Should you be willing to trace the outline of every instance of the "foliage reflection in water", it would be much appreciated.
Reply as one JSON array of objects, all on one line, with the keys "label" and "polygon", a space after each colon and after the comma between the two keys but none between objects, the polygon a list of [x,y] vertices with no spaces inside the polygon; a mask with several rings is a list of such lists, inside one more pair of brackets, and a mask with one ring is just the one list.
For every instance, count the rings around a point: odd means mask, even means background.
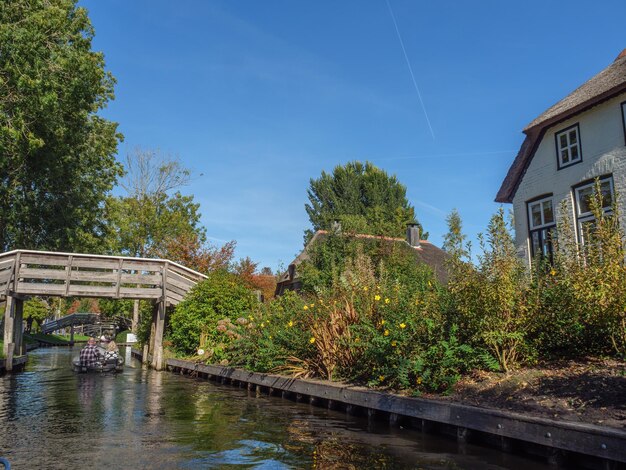
[{"label": "foliage reflection in water", "polygon": [[169,373],[142,369],[138,361],[129,361],[123,373],[115,375],[74,374],[71,369],[72,351],[58,348],[32,351],[26,372],[0,378],[0,455],[9,459],[14,468],[71,468],[89,464],[94,468],[229,468],[235,466],[250,468],[465,468],[469,469],[500,468],[541,468],[537,462],[469,445],[461,446],[448,439],[399,428],[390,428],[382,423],[368,424],[367,420],[274,397],[256,397],[245,390]]}]

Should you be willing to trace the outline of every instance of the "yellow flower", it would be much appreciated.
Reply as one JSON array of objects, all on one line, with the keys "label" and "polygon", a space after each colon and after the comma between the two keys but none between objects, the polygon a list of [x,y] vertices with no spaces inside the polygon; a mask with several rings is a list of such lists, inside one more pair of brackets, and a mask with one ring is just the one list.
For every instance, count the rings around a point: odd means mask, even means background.
[{"label": "yellow flower", "polygon": [[428,287],[432,287],[432,285],[431,281],[428,281]]},{"label": "yellow flower", "polygon": [[384,304],[389,304],[390,300],[389,298],[385,298],[384,302],[386,303]]},{"label": "yellow flower", "polygon": [[309,340],[309,341],[311,344],[315,343],[315,337],[311,337]]},{"label": "yellow flower", "polygon": [[269,339],[272,339],[272,336],[270,334]]},{"label": "yellow flower", "polygon": [[306,305],[304,305],[303,308],[303,310],[308,310],[308,306]]},{"label": "yellow flower", "polygon": [[404,323],[400,323],[400,325],[399,325],[401,329],[402,329],[406,328],[406,324]]},{"label": "yellow flower", "polygon": [[383,382],[385,380],[385,376],[381,375],[379,377],[379,382]]},{"label": "yellow flower", "polygon": [[556,272],[553,268],[550,272],[551,275],[554,276],[556,275]]},{"label": "yellow flower", "polygon": [[395,340],[391,342],[391,346],[393,347],[396,347],[397,343]]},{"label": "yellow flower", "polygon": [[364,286],[363,289],[364,291],[368,291],[368,286]]},{"label": "yellow flower", "polygon": [[265,327],[265,323],[262,322],[260,325],[261,328],[264,328]]},{"label": "yellow flower", "polygon": [[416,382],[419,386],[422,382],[422,379],[423,378],[419,377],[416,380]]},{"label": "yellow flower", "polygon": [[248,317],[250,321],[253,321],[254,319],[255,318],[251,315]]},{"label": "yellow flower", "polygon": [[288,327],[293,327],[293,321],[290,320],[288,324]]},{"label": "yellow flower", "polygon": [[382,325],[384,325],[386,322],[383,318],[380,323]]},{"label": "yellow flower", "polygon": [[418,298],[415,302],[415,305],[419,305],[420,302]]},{"label": "yellow flower", "polygon": [[355,343],[359,343],[360,342],[360,338],[358,337],[356,338],[355,339]]},{"label": "yellow flower", "polygon": [[310,306],[312,308],[314,308],[315,304],[313,303],[311,303]]},{"label": "yellow flower", "polygon": [[388,336],[389,334],[389,330],[385,330],[384,332],[384,336]]},{"label": "yellow flower", "polygon": [[377,294],[377,296],[376,294],[374,298],[377,302],[378,301],[381,299],[381,296]]}]

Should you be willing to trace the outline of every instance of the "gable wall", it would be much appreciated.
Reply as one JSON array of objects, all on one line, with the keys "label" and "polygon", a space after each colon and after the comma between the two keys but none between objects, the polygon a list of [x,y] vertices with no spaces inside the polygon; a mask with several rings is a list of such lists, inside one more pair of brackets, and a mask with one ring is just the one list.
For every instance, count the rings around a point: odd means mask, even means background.
[{"label": "gable wall", "polygon": [[[621,95],[557,125],[547,130],[527,170],[522,179],[513,199],[516,241],[520,255],[529,262],[531,255],[528,230],[527,201],[548,193],[553,193],[553,203],[557,213],[562,200],[567,201],[570,220],[575,221],[572,187],[578,183],[606,174],[613,174],[614,188],[620,195],[619,201],[623,208],[626,200],[626,147],[620,103],[626,101],[626,93]],[[582,162],[557,170],[555,133],[578,123],[582,154]],[[621,226],[626,227],[625,211],[622,210]]]}]

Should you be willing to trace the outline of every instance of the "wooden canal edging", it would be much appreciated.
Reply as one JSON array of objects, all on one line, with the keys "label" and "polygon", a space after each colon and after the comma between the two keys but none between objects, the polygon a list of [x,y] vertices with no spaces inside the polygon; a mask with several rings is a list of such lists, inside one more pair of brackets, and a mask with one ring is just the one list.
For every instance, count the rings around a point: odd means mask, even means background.
[{"label": "wooden canal edging", "polygon": [[13,358],[11,366],[8,368],[7,359],[4,358],[0,359],[0,375],[8,371],[15,370],[23,369],[27,361],[27,356],[21,356],[19,357]]},{"label": "wooden canal edging", "polygon": [[[437,432],[453,436],[463,443],[467,442],[495,446],[506,452],[521,452],[540,456],[555,464],[565,464],[573,462],[579,467],[609,469],[626,469],[626,431],[582,423],[553,420],[493,409],[487,409],[434,400],[401,396],[360,387],[323,381],[298,379],[276,375],[250,372],[226,367],[200,364],[185,360],[167,359],[167,370],[195,375],[209,379],[240,386],[245,386],[259,394],[276,395],[331,408],[345,409],[347,413],[364,415],[371,419],[386,419],[392,424],[402,424],[426,431]],[[135,356],[141,357],[141,353],[134,351]]]}]

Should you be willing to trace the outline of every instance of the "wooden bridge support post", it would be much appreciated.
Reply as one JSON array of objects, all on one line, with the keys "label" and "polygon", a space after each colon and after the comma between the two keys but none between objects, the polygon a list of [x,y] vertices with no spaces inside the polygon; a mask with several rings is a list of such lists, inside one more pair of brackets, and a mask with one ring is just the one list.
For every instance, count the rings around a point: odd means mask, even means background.
[{"label": "wooden bridge support post", "polygon": [[[7,296],[6,301],[4,318],[3,355],[8,358],[9,346],[14,344],[14,304],[15,300],[12,296]],[[7,370],[10,365],[8,360],[7,362]]]},{"label": "wooden bridge support post", "polygon": [[149,365],[151,364],[151,356],[154,357],[154,349],[156,329],[156,318],[158,314],[158,302],[157,304],[153,304],[152,319],[148,344],[144,346],[144,356],[143,358],[144,364]]},{"label": "wooden bridge support post", "polygon": [[26,354],[26,346],[23,340],[23,332],[24,328],[23,321],[23,312],[24,300],[22,299],[16,298],[14,303],[15,307],[14,316],[14,337],[15,349],[16,355],[22,355]]},{"label": "wooden bridge support post", "polygon": [[7,295],[5,309],[4,334],[3,338],[4,342],[3,352],[7,360],[7,370],[12,370],[12,363],[8,360],[9,356],[18,355],[22,355],[26,352],[23,342],[23,300]]},{"label": "wooden bridge support post", "polygon": [[74,344],[74,325],[73,323],[70,327],[70,346],[73,346]]},{"label": "wooden bridge support post", "polygon": [[153,349],[152,367],[156,370],[162,370],[164,365],[163,354],[163,340],[165,321],[166,308],[165,299],[155,304],[155,311],[153,316],[154,328],[154,339],[151,338],[151,342]]},{"label": "wooden bridge support post", "polygon": [[131,326],[131,331],[133,334],[137,334],[138,326],[139,325],[140,301],[138,300],[134,300],[133,305],[133,316]]}]

